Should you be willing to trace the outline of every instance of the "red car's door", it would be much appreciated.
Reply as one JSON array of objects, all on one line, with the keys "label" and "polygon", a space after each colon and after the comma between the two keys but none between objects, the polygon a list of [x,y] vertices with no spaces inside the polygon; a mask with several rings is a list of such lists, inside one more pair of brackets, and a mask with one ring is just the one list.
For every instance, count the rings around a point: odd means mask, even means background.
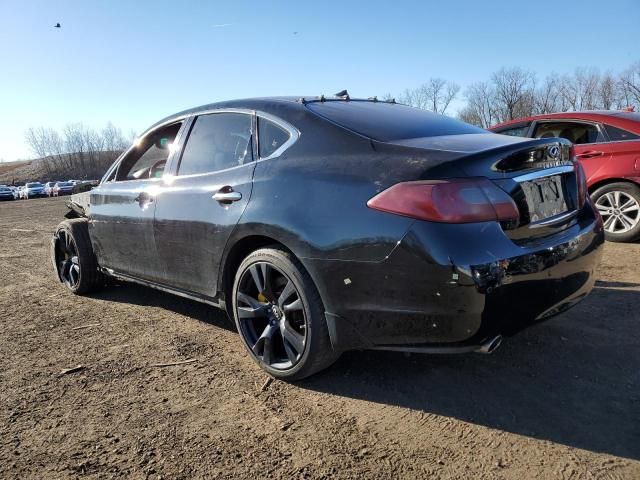
[{"label": "red car's door", "polygon": [[608,142],[606,143],[580,144],[574,144],[576,156],[583,167],[587,180],[587,184],[589,185],[601,178],[604,172],[606,172],[616,150],[615,144]]}]

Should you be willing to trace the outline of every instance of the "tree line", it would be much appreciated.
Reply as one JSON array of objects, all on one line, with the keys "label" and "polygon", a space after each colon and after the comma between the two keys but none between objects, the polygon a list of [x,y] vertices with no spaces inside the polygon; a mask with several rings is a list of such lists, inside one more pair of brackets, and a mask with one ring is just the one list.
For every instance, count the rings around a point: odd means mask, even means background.
[{"label": "tree line", "polygon": [[[463,121],[485,128],[498,123],[528,116],[555,112],[602,109],[606,110],[633,107],[640,111],[640,60],[625,70],[616,74],[610,72],[600,73],[596,68],[577,68],[573,74],[563,75],[551,74],[539,81],[535,73],[519,67],[503,68],[493,73],[488,80],[475,82],[467,87],[461,95],[465,105],[458,111],[458,117]],[[454,100],[460,98],[460,88],[456,83],[440,78],[430,78],[427,82],[417,88],[405,90],[397,99],[402,103],[436,112],[446,114]]]},{"label": "tree line", "polygon": [[109,122],[105,127],[99,130],[87,127],[81,123],[68,124],[60,131],[52,128],[40,127],[28,129],[25,134],[25,141],[35,155],[39,157],[39,169],[44,177],[51,178],[64,178],[95,179],[101,177],[107,169],[120,154],[124,150],[130,146],[135,138],[135,133],[126,134]]},{"label": "tree line", "polygon": [[[412,89],[406,89],[397,99],[401,103],[447,115],[456,100],[461,99],[464,103],[457,115],[463,121],[485,128],[498,123],[526,116],[565,111],[604,109],[620,109],[633,106],[640,112],[640,60],[625,70],[616,74],[610,72],[600,73],[596,68],[577,68],[573,74],[563,75],[551,74],[539,81],[535,73],[520,67],[502,68],[491,75],[489,79],[471,84],[462,93],[459,84],[437,77],[430,78],[424,84]],[[117,156],[133,142],[135,134],[124,135],[122,131],[109,122],[104,129],[96,130],[79,123],[66,125],[61,131],[50,128],[29,128],[26,132],[25,139],[32,152],[41,159],[43,174],[50,178],[99,178]],[[385,94],[384,99],[391,99],[391,94]]]}]

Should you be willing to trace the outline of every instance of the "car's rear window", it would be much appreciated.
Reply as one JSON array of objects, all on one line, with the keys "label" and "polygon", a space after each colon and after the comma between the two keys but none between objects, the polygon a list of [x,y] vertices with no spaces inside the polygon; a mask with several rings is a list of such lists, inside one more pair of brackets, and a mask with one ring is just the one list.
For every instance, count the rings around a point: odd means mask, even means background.
[{"label": "car's rear window", "polygon": [[32,183],[28,183],[27,182],[26,187],[40,187],[44,186],[40,183],[38,182],[34,182]]},{"label": "car's rear window", "polygon": [[383,102],[361,101],[341,101],[310,102],[306,105],[311,111],[341,126],[372,139],[386,142],[390,141],[414,138],[464,134],[478,134],[487,132],[479,128],[446,116],[403,105]]},{"label": "car's rear window", "polygon": [[72,186],[73,184],[69,182],[60,182],[56,184],[60,187],[65,187]]}]

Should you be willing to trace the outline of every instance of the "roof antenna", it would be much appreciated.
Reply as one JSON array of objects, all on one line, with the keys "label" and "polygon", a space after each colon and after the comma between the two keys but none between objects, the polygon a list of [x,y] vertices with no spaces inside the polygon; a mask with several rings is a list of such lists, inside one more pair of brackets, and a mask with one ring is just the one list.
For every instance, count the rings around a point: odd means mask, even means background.
[{"label": "roof antenna", "polygon": [[350,97],[347,90],[345,89],[335,94],[336,97],[340,97],[348,101],[349,99],[350,101]]},{"label": "roof antenna", "polygon": [[324,94],[321,94],[318,99],[319,99],[320,102],[325,102],[326,99],[325,98]]}]

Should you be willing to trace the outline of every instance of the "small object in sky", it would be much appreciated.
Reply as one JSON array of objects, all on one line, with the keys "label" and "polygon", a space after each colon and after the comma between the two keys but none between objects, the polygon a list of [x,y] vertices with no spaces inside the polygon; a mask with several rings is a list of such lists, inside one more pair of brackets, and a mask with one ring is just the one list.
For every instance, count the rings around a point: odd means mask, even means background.
[{"label": "small object in sky", "polygon": [[56,25],[54,25],[54,28],[61,28],[61,24],[60,23],[56,23]]},{"label": "small object in sky", "polygon": [[297,35],[298,33],[299,32],[295,31],[294,30],[293,35]]}]

